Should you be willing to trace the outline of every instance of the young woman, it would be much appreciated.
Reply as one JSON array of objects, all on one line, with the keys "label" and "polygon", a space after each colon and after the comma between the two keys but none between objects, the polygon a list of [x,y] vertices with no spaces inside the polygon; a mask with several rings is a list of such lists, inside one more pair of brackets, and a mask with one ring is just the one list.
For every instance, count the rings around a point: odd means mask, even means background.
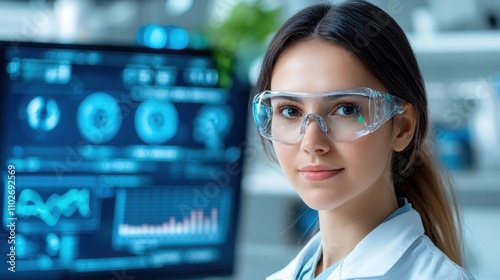
[{"label": "young woman", "polygon": [[461,267],[462,260],[455,205],[424,141],[428,127],[427,100],[422,77],[414,55],[404,32],[390,16],[374,5],[361,1],[352,1],[340,5],[318,4],[304,9],[292,17],[278,30],[265,55],[258,83],[259,94],[254,98],[253,107],[254,120],[262,137],[271,143],[282,170],[299,195],[309,207],[318,210],[320,231],[287,266],[267,279],[426,279],[473,279],[472,275]]}]

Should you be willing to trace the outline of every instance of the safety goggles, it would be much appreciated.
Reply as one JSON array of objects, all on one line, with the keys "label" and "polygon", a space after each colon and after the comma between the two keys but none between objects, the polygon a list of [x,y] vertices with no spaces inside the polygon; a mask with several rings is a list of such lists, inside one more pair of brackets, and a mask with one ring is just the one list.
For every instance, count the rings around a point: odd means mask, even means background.
[{"label": "safety goggles", "polygon": [[394,116],[403,112],[405,101],[398,97],[369,88],[358,88],[358,89],[338,91],[323,93],[300,93],[269,91],[262,92],[254,97],[252,109],[254,121],[261,135],[269,140],[292,144],[301,140],[311,120],[315,120],[322,131],[330,140],[342,142],[355,139],[373,132],[378,129],[381,125]]}]

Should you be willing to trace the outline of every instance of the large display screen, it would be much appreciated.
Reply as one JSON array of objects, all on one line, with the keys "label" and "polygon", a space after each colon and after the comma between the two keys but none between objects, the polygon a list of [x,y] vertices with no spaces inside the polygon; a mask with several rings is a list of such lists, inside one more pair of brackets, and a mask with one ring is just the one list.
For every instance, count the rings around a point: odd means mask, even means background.
[{"label": "large display screen", "polygon": [[130,47],[4,42],[0,44],[1,119],[0,212],[2,219],[0,230],[0,279],[160,279],[231,274],[234,265],[235,237],[237,227],[249,88],[232,78],[227,59],[211,51],[180,50],[158,50]]}]

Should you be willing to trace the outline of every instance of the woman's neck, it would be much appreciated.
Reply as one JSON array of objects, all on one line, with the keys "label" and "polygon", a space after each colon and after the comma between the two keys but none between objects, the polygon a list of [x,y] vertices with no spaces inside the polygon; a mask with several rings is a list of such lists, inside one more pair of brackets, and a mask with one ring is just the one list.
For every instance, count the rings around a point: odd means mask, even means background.
[{"label": "woman's neck", "polygon": [[397,200],[392,186],[374,186],[339,207],[331,210],[319,211],[319,220],[321,232],[322,244],[322,255],[316,269],[315,275],[319,275],[322,271],[335,263],[350,253],[359,242],[383,221],[387,217],[398,208]]}]

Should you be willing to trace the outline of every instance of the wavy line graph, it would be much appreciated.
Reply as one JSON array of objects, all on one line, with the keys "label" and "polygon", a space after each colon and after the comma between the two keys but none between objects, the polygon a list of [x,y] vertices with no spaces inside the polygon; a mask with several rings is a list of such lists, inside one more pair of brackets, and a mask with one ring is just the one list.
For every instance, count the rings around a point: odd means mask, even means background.
[{"label": "wavy line graph", "polygon": [[31,189],[25,189],[20,194],[16,209],[17,214],[22,217],[29,217],[33,216],[38,217],[50,226],[55,226],[62,216],[68,217],[71,216],[77,212],[83,217],[90,217],[91,212],[90,207],[90,193],[88,189],[71,189],[62,195],[56,194],[50,195],[44,203],[43,199],[39,193]]}]

